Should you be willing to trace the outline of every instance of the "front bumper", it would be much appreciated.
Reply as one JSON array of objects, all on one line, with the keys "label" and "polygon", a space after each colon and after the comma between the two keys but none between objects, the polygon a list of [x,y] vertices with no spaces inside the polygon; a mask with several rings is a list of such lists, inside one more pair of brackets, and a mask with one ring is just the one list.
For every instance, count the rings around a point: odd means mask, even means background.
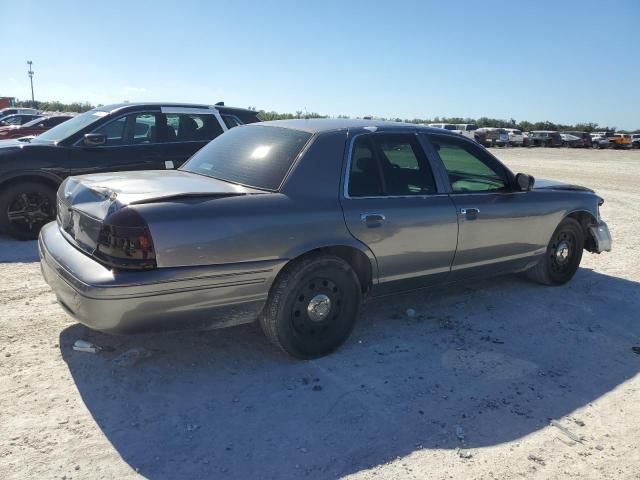
[{"label": "front bumper", "polygon": [[599,221],[597,225],[593,225],[588,228],[590,232],[594,241],[595,247],[595,253],[600,253],[604,251],[611,251],[612,243],[612,238],[607,225],[604,221]]},{"label": "front bumper", "polygon": [[61,234],[56,223],[52,222],[41,230],[38,244],[43,277],[55,293],[60,304],[75,319],[93,329],[115,333],[128,333],[167,330],[218,328],[252,322],[257,318],[265,304],[270,286],[280,267],[280,263],[274,261],[227,265],[163,268],[145,271],[126,272],[112,271],[75,248]]}]

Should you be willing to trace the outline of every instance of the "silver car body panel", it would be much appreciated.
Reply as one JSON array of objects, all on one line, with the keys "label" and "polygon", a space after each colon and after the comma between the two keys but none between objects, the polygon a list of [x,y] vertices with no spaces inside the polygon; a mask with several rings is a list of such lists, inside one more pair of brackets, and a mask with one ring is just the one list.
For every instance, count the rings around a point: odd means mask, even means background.
[{"label": "silver car body panel", "polygon": [[[183,171],[149,171],[91,175],[66,180],[58,194],[69,207],[101,220],[118,208],[133,208],[147,223],[154,244],[158,269],[144,271],[115,273],[72,245],[54,222],[43,228],[39,242],[43,273],[64,306],[75,318],[93,328],[117,332],[172,328],[211,328],[255,320],[264,306],[274,280],[285,265],[297,257],[321,248],[340,247],[357,251],[368,260],[371,268],[371,296],[526,268],[538,261],[558,223],[569,214],[587,215],[594,227],[590,231],[598,252],[611,248],[607,226],[597,226],[599,197],[586,188],[538,179],[536,188],[527,192],[452,194],[442,163],[424,133],[446,135],[446,131],[393,123],[327,120],[323,122],[301,121],[276,122],[279,127],[305,129],[314,135],[295,161],[277,192],[255,189]],[[357,135],[379,132],[417,133],[434,173],[438,191],[435,195],[350,198],[345,194],[351,141]],[[381,228],[368,228],[363,222],[363,214],[379,214],[385,219]],[[235,128],[263,128],[264,124]],[[466,212],[478,210],[475,219]]]},{"label": "silver car body panel", "polygon": [[204,267],[157,269],[152,272],[116,272],[105,267],[75,248],[69,249],[70,245],[63,236],[55,223],[50,223],[42,229],[39,242],[39,248],[43,276],[55,292],[59,301],[68,313],[81,322],[95,329],[120,333],[168,329],[204,329],[230,326],[254,321],[263,307],[275,272],[281,268],[282,262],[278,261],[220,265]]}]

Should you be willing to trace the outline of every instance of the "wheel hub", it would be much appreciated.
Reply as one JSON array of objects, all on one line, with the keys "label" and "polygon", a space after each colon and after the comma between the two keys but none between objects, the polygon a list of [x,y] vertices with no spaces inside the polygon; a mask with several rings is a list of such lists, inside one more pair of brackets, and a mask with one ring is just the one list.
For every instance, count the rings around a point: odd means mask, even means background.
[{"label": "wheel hub", "polygon": [[559,263],[563,263],[567,261],[569,257],[570,250],[569,249],[569,245],[565,242],[561,242],[556,248],[556,258]]},{"label": "wheel hub", "polygon": [[331,300],[327,295],[323,294],[317,294],[310,300],[307,306],[307,314],[310,320],[317,322],[323,321],[327,316],[331,310]]}]

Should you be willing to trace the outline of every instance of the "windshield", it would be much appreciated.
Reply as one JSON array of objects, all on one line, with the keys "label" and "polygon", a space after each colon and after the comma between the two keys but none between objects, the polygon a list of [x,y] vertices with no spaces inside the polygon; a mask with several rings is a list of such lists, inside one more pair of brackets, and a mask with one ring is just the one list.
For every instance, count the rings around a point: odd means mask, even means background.
[{"label": "windshield", "polygon": [[19,124],[19,123],[21,119],[21,115],[13,114],[1,118],[0,120],[0,124],[5,125],[10,125]]},{"label": "windshield", "polygon": [[278,127],[254,126],[242,126],[230,130],[212,141],[196,153],[181,169],[227,181],[261,189],[277,190],[291,167],[295,159],[312,135],[307,132]]},{"label": "windshield", "polygon": [[40,117],[25,123],[25,124],[21,125],[24,127],[31,127],[36,125],[41,122],[46,118],[44,117]]},{"label": "windshield", "polygon": [[33,139],[32,143],[41,142],[58,142],[72,135],[88,126],[109,113],[107,112],[96,110],[92,110],[72,118],[43,133],[34,139]]}]

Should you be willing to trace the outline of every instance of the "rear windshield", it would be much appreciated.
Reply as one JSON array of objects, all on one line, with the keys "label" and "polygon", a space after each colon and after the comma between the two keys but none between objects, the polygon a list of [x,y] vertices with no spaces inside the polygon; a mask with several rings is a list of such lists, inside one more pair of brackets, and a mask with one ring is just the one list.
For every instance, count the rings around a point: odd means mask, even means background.
[{"label": "rear windshield", "polygon": [[310,133],[285,128],[265,126],[243,126],[230,130],[212,141],[196,153],[181,169],[187,171],[227,181],[261,189],[277,190],[299,153],[311,137]]}]

